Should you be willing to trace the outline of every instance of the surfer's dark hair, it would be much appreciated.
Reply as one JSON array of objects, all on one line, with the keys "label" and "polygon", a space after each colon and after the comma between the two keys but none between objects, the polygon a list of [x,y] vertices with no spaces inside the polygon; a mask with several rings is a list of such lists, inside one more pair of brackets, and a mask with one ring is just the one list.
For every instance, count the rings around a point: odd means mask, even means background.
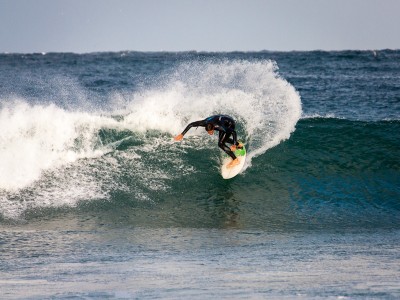
[{"label": "surfer's dark hair", "polygon": [[209,131],[214,130],[214,125],[210,123],[208,123],[205,127],[206,131]]}]

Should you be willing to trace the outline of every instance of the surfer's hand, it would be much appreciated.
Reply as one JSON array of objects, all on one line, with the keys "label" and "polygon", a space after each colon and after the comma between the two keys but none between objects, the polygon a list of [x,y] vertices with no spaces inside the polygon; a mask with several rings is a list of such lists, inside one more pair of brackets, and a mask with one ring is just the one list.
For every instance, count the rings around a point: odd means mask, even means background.
[{"label": "surfer's hand", "polygon": [[174,138],[175,141],[181,141],[183,138],[183,134],[180,134],[175,137]]},{"label": "surfer's hand", "polygon": [[230,150],[234,152],[235,150],[236,152],[236,145],[232,145],[231,147],[230,145]]}]

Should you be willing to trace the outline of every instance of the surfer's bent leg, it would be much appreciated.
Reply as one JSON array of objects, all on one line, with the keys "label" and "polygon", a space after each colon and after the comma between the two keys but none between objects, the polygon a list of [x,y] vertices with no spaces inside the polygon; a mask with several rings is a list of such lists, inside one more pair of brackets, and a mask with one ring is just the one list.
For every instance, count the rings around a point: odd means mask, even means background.
[{"label": "surfer's bent leg", "polygon": [[[229,134],[225,134],[227,135],[227,138],[224,139],[225,143],[228,143],[234,145],[238,147],[238,149],[242,149],[244,147],[242,147],[243,145],[237,141],[236,133],[235,131],[231,131],[233,132]],[[232,135],[232,137],[229,136]]]},{"label": "surfer's bent leg", "polygon": [[232,138],[228,138],[226,142],[230,143],[229,144],[235,145],[239,148],[237,149],[242,149],[243,147],[243,145],[241,143],[237,142],[235,143],[233,139]]},{"label": "surfer's bent leg", "polygon": [[220,132],[220,137],[218,142],[218,146],[234,160],[237,158],[235,155],[225,143],[228,141],[229,143],[229,135],[226,133]]}]

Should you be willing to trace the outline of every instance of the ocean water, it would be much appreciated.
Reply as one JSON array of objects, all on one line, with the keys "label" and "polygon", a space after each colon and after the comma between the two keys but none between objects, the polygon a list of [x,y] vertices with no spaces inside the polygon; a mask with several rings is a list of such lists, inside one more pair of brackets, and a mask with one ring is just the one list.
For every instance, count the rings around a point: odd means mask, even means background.
[{"label": "ocean water", "polygon": [[[258,299],[308,299],[321,298],[344,299],[398,299],[400,293],[400,50],[377,51],[245,52],[213,53],[191,52],[165,53],[130,52],[77,54],[69,53],[0,54],[0,291],[2,299],[152,299],[156,298],[179,299],[249,298]],[[215,136],[210,136],[201,128],[191,129],[182,142],[174,142],[173,137],[182,131],[188,123],[217,113],[228,114],[236,119],[238,136],[247,146],[248,158],[243,172],[231,180],[222,179],[219,170],[222,155]]]}]

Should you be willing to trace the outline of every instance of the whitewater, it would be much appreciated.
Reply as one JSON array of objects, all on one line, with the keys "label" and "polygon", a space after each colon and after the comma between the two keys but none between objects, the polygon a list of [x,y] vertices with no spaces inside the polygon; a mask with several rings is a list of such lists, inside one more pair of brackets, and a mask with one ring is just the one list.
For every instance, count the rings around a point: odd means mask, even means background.
[{"label": "whitewater", "polygon": [[[135,150],[117,154],[118,146],[130,139],[140,144],[139,149],[157,157],[157,152],[165,152],[162,158],[157,158],[151,171],[144,180],[149,179],[163,171],[157,169],[157,164],[168,162],[176,165],[160,177],[173,178],[178,167],[185,173],[190,173],[190,162],[179,159],[178,150],[170,137],[181,131],[188,123],[218,113],[224,113],[233,116],[239,124],[239,136],[248,146],[248,157],[245,169],[250,166],[253,159],[289,137],[301,115],[301,105],[300,96],[290,84],[278,75],[276,63],[269,61],[264,62],[226,61],[188,63],[179,65],[173,73],[160,75],[162,79],[156,86],[128,95],[112,94],[106,109],[92,109],[88,111],[64,109],[54,104],[30,104],[24,99],[3,101],[0,113],[1,141],[0,163],[2,167],[0,181],[2,215],[16,217],[27,209],[50,206],[74,205],[79,201],[107,197],[116,184],[111,181],[104,182],[103,178],[109,178],[119,172],[120,166],[116,160],[123,156],[124,164],[132,163],[131,173],[143,173],[144,166]],[[197,141],[187,143],[183,146],[204,150],[213,148],[212,141],[196,130]],[[21,193],[25,194],[23,204],[14,199]],[[111,132],[113,136],[102,138],[102,133]],[[92,178],[94,169],[98,172],[97,178]],[[60,179],[55,182],[47,182],[55,177]],[[35,196],[27,199],[27,191]]]}]

